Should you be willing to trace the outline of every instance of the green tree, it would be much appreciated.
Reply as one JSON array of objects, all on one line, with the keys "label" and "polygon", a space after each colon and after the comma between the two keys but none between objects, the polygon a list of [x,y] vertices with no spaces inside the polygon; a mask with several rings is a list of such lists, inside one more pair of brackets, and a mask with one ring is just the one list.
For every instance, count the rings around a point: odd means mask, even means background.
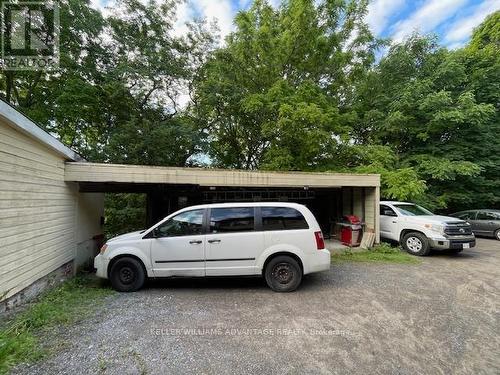
[{"label": "green tree", "polygon": [[474,31],[470,42],[464,49],[460,50],[457,54],[465,66],[465,73],[468,78],[466,82],[466,90],[473,93],[475,100],[479,103],[487,104],[494,109],[494,113],[478,132],[470,132],[461,138],[462,148],[467,149],[466,158],[481,166],[481,173],[473,178],[466,178],[453,187],[452,192],[454,198],[450,207],[459,209],[472,207],[493,207],[500,208],[500,136],[500,83],[500,10],[485,18],[484,22]]},{"label": "green tree", "polygon": [[[62,0],[60,4],[61,26],[60,69],[53,71],[21,72],[3,71],[0,78],[0,95],[10,103],[16,106],[87,159],[93,161],[158,165],[183,166],[193,163],[192,156],[199,151],[205,133],[191,110],[184,110],[180,103],[183,95],[187,94],[196,68],[204,61],[213,44],[213,38],[199,22],[193,24],[188,35],[176,38],[172,31],[178,1],[166,0],[143,2],[135,0],[117,0],[107,18],[91,7],[88,0]],[[106,194],[106,230],[109,235],[125,230],[143,227],[145,223],[144,196],[129,194]]]},{"label": "green tree", "polygon": [[100,107],[105,98],[106,93],[99,84],[103,76],[97,67],[102,64],[110,57],[102,45],[102,35],[105,25],[105,21],[99,12],[90,7],[88,0],[63,0],[59,3],[61,28],[60,39],[60,69],[52,71],[2,71],[0,77],[0,94],[3,99],[14,105],[48,130],[58,135],[63,142],[86,156],[88,151],[97,141],[102,130],[103,112],[93,110]]},{"label": "green tree", "polygon": [[489,15],[474,31],[468,46],[467,47],[468,50],[478,50],[486,48],[494,49],[500,47],[500,10]]},{"label": "green tree", "polygon": [[[0,71],[0,96],[21,110],[89,160],[123,163],[184,166],[197,163],[196,155],[208,155],[215,166],[250,169],[348,171],[380,173],[382,177],[382,195],[388,198],[420,201],[432,207],[453,210],[474,207],[500,207],[500,38],[500,12],[493,13],[475,30],[468,45],[453,52],[441,47],[434,37],[414,35],[401,43],[393,44],[382,59],[376,63],[374,56],[376,49],[387,42],[374,38],[364,21],[367,8],[367,0],[287,0],[275,9],[265,0],[255,0],[249,10],[239,12],[234,20],[236,28],[217,49],[214,29],[208,30],[203,22],[192,23],[188,35],[174,36],[173,24],[179,0],[118,0],[107,18],[91,7],[88,0],[61,0],[61,66],[59,70],[30,72]],[[140,200],[124,195],[108,200],[112,217],[125,205],[133,217],[139,217]]]},{"label": "green tree", "polygon": [[195,82],[195,100],[198,114],[205,119],[210,136],[209,153],[216,165],[228,167],[249,169],[260,168],[311,170],[325,168],[328,158],[342,142],[347,142],[349,127],[349,102],[351,98],[351,83],[362,75],[374,60],[374,49],[377,44],[363,20],[366,9],[366,1],[331,1],[289,0],[276,9],[263,0],[256,0],[248,11],[242,11],[235,18],[236,30],[227,37],[225,46],[217,50],[200,71]]},{"label": "green tree", "polygon": [[[359,101],[356,108],[360,118],[352,133],[359,144],[387,146],[393,153],[398,163],[390,162],[394,168],[413,172],[413,183],[419,180],[425,182],[426,190],[416,189],[412,198],[421,201],[434,208],[463,208],[480,201],[470,192],[475,182],[484,178],[491,156],[484,145],[492,144],[495,150],[498,143],[497,137],[492,137],[491,127],[496,111],[492,97],[485,101],[475,85],[474,72],[479,66],[470,67],[466,50],[449,51],[439,46],[433,38],[414,35],[403,43],[394,45],[374,70],[360,86],[358,93]],[[397,198],[388,190],[383,190],[386,197]],[[400,185],[408,185],[408,180],[401,178]],[[493,65],[491,59],[486,64],[490,70]],[[473,60],[476,65],[480,61],[477,55]],[[383,175],[387,164],[380,166]],[[494,72],[489,78],[494,78]]]},{"label": "green tree", "polygon": [[110,46],[113,58],[108,80],[123,87],[127,96],[128,105],[124,110],[122,119],[109,127],[108,136],[103,152],[107,160],[120,163],[184,166],[192,155],[198,152],[203,132],[193,121],[188,111],[183,111],[179,102],[184,89],[193,75],[192,70],[200,56],[200,44],[206,43],[207,37],[202,29],[194,27],[186,39],[174,37],[172,31],[177,1],[149,2],[145,4],[137,0],[122,0],[117,3],[113,14],[108,18],[111,39]]},{"label": "green tree", "polygon": [[146,194],[116,193],[118,194],[106,194],[105,199],[105,232],[106,238],[111,238],[121,234],[143,229],[147,226],[146,213]]}]

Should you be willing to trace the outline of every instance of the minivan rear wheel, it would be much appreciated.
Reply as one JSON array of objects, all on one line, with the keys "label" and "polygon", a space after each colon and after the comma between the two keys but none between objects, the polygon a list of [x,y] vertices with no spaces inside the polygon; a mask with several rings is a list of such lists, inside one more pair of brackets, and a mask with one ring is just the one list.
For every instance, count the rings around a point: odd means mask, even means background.
[{"label": "minivan rear wheel", "polygon": [[146,275],[142,264],[136,259],[128,257],[117,259],[112,265],[109,276],[112,287],[116,290],[122,292],[133,292],[139,290],[144,284]]},{"label": "minivan rear wheel", "polygon": [[296,260],[288,256],[277,256],[269,261],[266,266],[264,274],[266,282],[271,289],[276,292],[291,292],[297,289],[301,282],[302,278],[302,271],[300,266]]}]

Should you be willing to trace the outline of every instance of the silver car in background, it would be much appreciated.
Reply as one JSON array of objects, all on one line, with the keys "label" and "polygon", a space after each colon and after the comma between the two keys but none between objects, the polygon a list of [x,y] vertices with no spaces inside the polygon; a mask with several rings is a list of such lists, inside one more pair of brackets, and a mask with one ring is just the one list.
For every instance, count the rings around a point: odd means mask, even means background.
[{"label": "silver car in background", "polygon": [[490,209],[482,209],[480,210],[471,210],[458,212],[450,215],[451,216],[459,218],[466,221],[470,223],[473,231],[475,235],[489,237],[493,237],[500,241],[500,210]]}]

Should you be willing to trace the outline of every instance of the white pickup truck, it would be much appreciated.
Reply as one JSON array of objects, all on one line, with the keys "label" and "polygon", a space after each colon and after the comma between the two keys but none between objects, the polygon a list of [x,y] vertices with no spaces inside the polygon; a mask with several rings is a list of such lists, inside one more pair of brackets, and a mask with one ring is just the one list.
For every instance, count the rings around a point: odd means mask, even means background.
[{"label": "white pickup truck", "polygon": [[475,246],[476,240],[469,223],[459,219],[451,217],[435,215],[429,211],[422,207],[412,203],[404,202],[382,201],[380,204],[380,233],[381,237],[387,240],[398,242],[410,254],[422,256],[427,255],[431,249],[438,249],[442,250],[447,249],[458,252]]}]

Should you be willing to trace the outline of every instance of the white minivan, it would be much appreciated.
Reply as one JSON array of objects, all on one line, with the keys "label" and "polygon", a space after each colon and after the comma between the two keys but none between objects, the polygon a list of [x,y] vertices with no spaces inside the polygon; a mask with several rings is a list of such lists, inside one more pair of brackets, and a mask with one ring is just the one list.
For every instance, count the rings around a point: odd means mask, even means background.
[{"label": "white minivan", "polygon": [[112,285],[116,290],[125,292],[136,291],[142,287],[147,277],[155,278],[185,276],[190,277],[252,275],[262,275],[271,289],[278,292],[291,292],[299,286],[303,275],[330,269],[330,253],[325,247],[322,232],[313,214],[303,205],[293,203],[267,202],[265,203],[239,203],[209,204],[184,208],[170,215],[149,229],[119,236],[108,241],[94,260],[97,276],[110,279]]}]

